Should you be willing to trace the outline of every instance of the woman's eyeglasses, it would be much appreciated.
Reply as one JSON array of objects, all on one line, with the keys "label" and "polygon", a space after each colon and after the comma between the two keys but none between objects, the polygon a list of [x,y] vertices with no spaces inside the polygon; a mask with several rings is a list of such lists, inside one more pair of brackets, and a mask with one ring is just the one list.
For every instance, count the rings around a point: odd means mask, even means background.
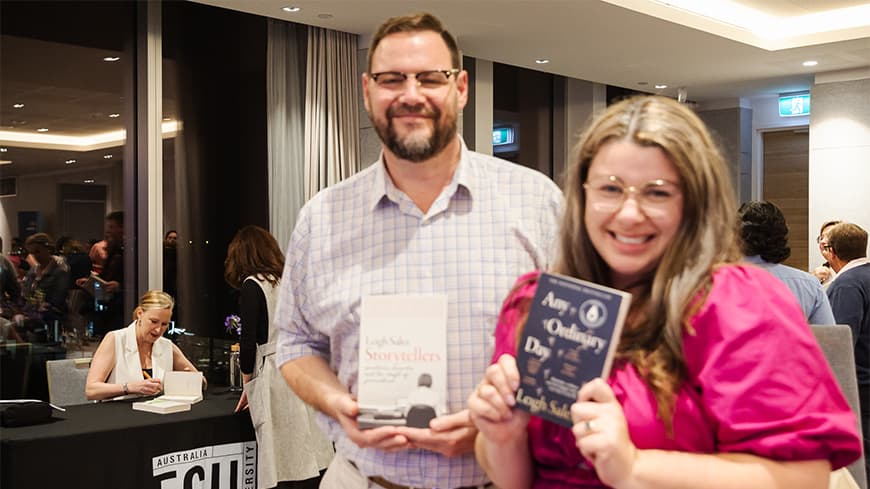
[{"label": "woman's eyeglasses", "polygon": [[620,209],[629,196],[633,195],[639,207],[649,217],[661,217],[673,210],[673,206],[678,200],[681,195],[680,185],[663,179],[652,180],[641,186],[627,186],[618,176],[608,176],[606,177],[596,177],[588,180],[583,185],[587,192],[589,203],[594,210],[604,213],[613,213]]}]

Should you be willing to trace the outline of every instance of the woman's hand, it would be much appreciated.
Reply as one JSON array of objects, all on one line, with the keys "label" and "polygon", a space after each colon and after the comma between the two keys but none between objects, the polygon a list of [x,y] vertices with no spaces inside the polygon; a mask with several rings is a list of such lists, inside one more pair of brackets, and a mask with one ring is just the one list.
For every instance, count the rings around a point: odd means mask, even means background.
[{"label": "woman's hand", "polygon": [[622,482],[630,478],[638,452],[629,435],[627,424],[623,410],[611,388],[603,379],[596,378],[583,386],[579,391],[577,401],[571,406],[572,430],[576,439],[576,444],[581,454],[593,463],[599,479],[606,485],[612,487],[619,487]]},{"label": "woman's hand", "polygon": [[235,408],[234,412],[240,412],[244,410],[248,409],[248,404],[247,395],[245,391],[243,391],[238,402],[236,407]]},{"label": "woman's hand", "polygon": [[162,389],[162,382],[158,379],[146,379],[141,381],[129,382],[127,384],[128,393],[133,393],[145,396],[151,396],[160,393]]},{"label": "woman's hand", "polygon": [[469,415],[473,423],[484,437],[494,443],[502,443],[514,439],[525,431],[530,416],[524,411],[512,409],[516,403],[514,395],[519,386],[520,378],[515,358],[508,354],[503,354],[496,363],[489,366],[486,371],[484,378],[469,397],[468,401]]}]

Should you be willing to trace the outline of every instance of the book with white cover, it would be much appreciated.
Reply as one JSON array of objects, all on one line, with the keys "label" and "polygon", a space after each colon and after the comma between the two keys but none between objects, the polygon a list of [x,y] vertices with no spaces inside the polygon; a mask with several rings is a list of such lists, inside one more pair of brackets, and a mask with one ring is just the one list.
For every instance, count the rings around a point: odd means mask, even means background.
[{"label": "book with white cover", "polygon": [[195,403],[202,400],[202,372],[176,371],[170,371],[164,373],[163,384],[163,388],[164,394],[158,398],[171,401],[177,401],[191,403]]},{"label": "book with white cover", "polygon": [[133,402],[133,409],[164,414],[190,410],[190,405],[202,400],[202,372],[172,371],[164,373],[163,384],[164,394],[156,398],[147,401]]},{"label": "book with white cover", "polygon": [[447,320],[447,295],[388,295],[366,296],[362,298],[359,353],[358,400],[360,414],[357,419],[360,429],[389,425],[405,425],[425,429],[433,416],[446,414],[447,384],[447,353],[446,342]]},{"label": "book with white cover", "polygon": [[161,414],[165,414],[177,412],[190,411],[191,409],[191,403],[187,402],[166,400],[163,396],[146,401],[135,402],[132,406],[133,410],[136,410]]}]

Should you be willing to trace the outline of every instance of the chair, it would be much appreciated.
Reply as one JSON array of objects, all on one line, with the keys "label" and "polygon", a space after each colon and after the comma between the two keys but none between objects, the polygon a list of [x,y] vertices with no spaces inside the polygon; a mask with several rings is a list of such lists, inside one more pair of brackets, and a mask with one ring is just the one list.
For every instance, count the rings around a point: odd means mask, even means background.
[{"label": "chair", "polygon": [[89,403],[85,394],[86,380],[89,370],[91,358],[80,358],[78,359],[47,360],[46,365],[50,403],[61,406],[77,405]]},{"label": "chair", "polygon": [[428,428],[430,420],[436,417],[436,410],[431,406],[419,404],[415,404],[410,407],[406,417],[406,425],[410,427],[421,428]]},{"label": "chair", "polygon": [[[858,421],[858,430],[861,434],[861,420],[852,336],[850,327],[846,325],[811,325],[812,330],[850,406],[855,413]],[[868,489],[867,476],[865,472],[864,455],[847,468],[861,489]]]}]

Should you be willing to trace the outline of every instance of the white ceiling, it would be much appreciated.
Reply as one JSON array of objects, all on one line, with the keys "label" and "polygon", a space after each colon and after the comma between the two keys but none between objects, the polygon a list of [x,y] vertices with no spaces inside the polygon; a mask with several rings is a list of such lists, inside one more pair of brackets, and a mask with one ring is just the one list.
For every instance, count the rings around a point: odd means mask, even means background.
[{"label": "white ceiling", "polygon": [[[712,103],[809,89],[816,73],[865,68],[870,70],[870,2],[854,0],[476,0],[378,0],[195,0],[202,3],[312,25],[361,34],[365,43],[377,25],[390,16],[422,11],[434,13],[457,38],[464,54],[484,59],[627,88],[662,93],[676,98],[677,87],[686,87],[689,100]],[[837,14],[839,9],[846,9],[848,28],[806,33],[800,21],[809,19],[818,30],[820,16]],[[684,8],[706,8],[727,7],[716,12],[697,16]],[[288,4],[302,8],[294,14],[280,10]],[[779,26],[795,35],[773,36]],[[803,61],[814,59],[820,64],[811,68],[802,66]],[[534,63],[538,57],[552,60],[546,66]],[[656,91],[655,84],[668,84],[668,89]],[[689,6],[674,9],[666,4]],[[726,20],[713,20],[712,14]]]},{"label": "white ceiling", "polygon": [[[815,75],[862,69],[870,77],[870,2],[852,0],[382,0],[196,0],[200,3],[359,34],[364,46],[373,29],[389,16],[424,11],[435,13],[456,36],[465,55],[591,81],[676,97],[676,88],[685,86],[689,99],[703,106],[737,103],[742,99],[810,89]],[[74,45],[3,35],[0,62],[0,145],[37,148],[40,143],[14,143],[16,134],[36,135],[36,127],[51,127],[49,134],[80,138],[123,129],[122,63],[105,63],[101,58],[122,53]],[[41,152],[12,149],[0,156],[0,160],[14,159],[17,164],[0,166],[0,174],[9,176],[54,171],[68,158],[77,158],[76,167],[107,164],[103,157],[118,142]],[[848,27],[807,33],[799,21],[815,16],[836,14],[846,8]],[[171,87],[164,86],[164,115],[173,116]],[[685,9],[724,6],[731,8],[700,16]],[[792,35],[772,36],[778,26],[793,26]],[[280,8],[291,4],[302,8],[298,13],[286,13]],[[20,99],[29,101],[22,111],[10,106]],[[809,69],[800,64],[809,58],[820,62]],[[550,58],[548,65],[535,64],[537,58]],[[163,70],[171,72],[175,66],[164,62]],[[668,89],[654,90],[655,84],[668,84]],[[713,15],[725,16],[723,21],[712,20]],[[107,117],[120,112],[120,119]]]}]

